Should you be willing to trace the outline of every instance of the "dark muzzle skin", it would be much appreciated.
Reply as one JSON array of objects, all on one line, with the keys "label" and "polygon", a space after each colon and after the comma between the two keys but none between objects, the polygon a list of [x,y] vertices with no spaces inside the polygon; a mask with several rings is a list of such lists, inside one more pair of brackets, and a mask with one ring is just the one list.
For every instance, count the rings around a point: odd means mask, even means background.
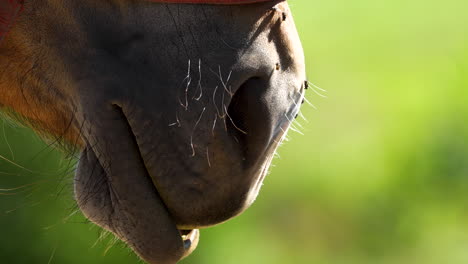
[{"label": "dark muzzle skin", "polygon": [[[152,264],[171,264],[190,254],[198,244],[199,229],[221,223],[241,213],[255,200],[274,153],[297,113],[303,99],[305,75],[303,52],[287,2],[279,0],[245,5],[218,5],[166,4],[125,0],[91,1],[61,1],[38,0],[25,5],[23,14],[0,47],[0,66],[21,70],[18,58],[31,61],[31,69],[21,74],[11,75],[0,73],[0,89],[12,95],[0,97],[0,103],[24,116],[41,129],[53,134],[62,133],[65,139],[80,146],[82,153],[75,177],[75,197],[82,211],[90,220],[115,234],[130,246],[145,261]],[[27,91],[26,102],[15,102],[15,88]],[[27,75],[27,86],[17,77]],[[50,14],[61,14],[59,21]]]}]

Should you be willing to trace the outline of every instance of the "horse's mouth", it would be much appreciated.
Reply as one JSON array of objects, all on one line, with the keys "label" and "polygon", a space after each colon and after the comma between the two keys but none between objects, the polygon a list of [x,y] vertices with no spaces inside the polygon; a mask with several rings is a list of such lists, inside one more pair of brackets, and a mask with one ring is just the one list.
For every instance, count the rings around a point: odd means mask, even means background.
[{"label": "horse's mouth", "polygon": [[[136,119],[131,120],[122,107],[116,105],[97,114],[96,120],[90,120],[89,127],[84,127],[86,143],[75,177],[75,191],[78,204],[88,219],[109,230],[128,243],[141,258],[150,263],[174,263],[191,253],[197,246],[200,234],[198,229],[223,222],[245,210],[255,199],[272,160],[276,149],[283,139],[292,121],[297,113],[304,94],[304,88],[294,90],[287,100],[272,98],[279,104],[272,104],[268,92],[272,85],[257,77],[248,80],[237,89],[229,105],[227,128],[222,139],[233,139],[231,143],[217,139],[231,148],[218,147],[218,153],[223,159],[213,160],[211,166],[204,165],[200,171],[194,172],[191,167],[181,168],[177,171],[157,171],[161,168],[171,167],[167,159],[155,164],[147,157],[152,153],[142,148],[147,141],[141,135],[147,135],[146,131],[135,125]],[[197,159],[188,160],[186,166],[200,167]],[[184,162],[180,156],[171,156],[171,162]]]}]

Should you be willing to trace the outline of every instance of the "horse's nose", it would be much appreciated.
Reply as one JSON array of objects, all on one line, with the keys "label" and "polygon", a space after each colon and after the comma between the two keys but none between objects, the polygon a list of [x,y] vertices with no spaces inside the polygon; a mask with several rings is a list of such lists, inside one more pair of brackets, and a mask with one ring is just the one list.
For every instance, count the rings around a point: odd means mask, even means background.
[{"label": "horse's nose", "polygon": [[270,150],[275,148],[298,113],[303,97],[305,88],[305,71],[303,49],[287,4],[283,1],[272,8],[261,23],[259,28],[261,32],[257,38],[252,44],[253,48],[245,56],[248,63],[256,70],[256,75],[250,78],[237,89],[229,106],[228,113],[232,122],[228,122],[229,131],[239,140],[243,143],[247,166],[252,166],[256,164],[255,157],[264,156]]}]

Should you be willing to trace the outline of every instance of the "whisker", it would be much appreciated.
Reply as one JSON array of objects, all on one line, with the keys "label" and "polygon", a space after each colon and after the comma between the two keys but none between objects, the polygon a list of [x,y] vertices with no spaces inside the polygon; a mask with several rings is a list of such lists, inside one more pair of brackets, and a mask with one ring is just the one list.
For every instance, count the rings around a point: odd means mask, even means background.
[{"label": "whisker", "polygon": [[55,247],[54,247],[50,257],[47,264],[51,264],[56,252],[56,250],[58,246],[59,245],[55,245]]},{"label": "whisker", "polygon": [[169,124],[169,127],[177,125],[179,127],[181,127],[181,125],[178,115],[177,111],[176,113],[176,122]]},{"label": "whisker", "polygon": [[21,174],[15,173],[1,172],[0,171],[0,175],[16,176],[21,176]]},{"label": "whisker", "polygon": [[27,188],[33,186],[37,185],[41,183],[48,182],[47,180],[43,180],[33,183],[31,183],[16,187],[12,188],[0,188],[0,192],[1,191],[5,192],[14,191]]},{"label": "whisker", "polygon": [[200,92],[199,96],[195,98],[195,96],[191,99],[196,99],[194,100],[199,101],[202,97],[203,93],[203,89],[201,85],[202,76],[201,69],[201,59],[199,59],[199,63],[198,67],[199,73],[199,78],[197,88],[197,92],[199,87]]},{"label": "whisker", "polygon": [[301,110],[299,113],[299,115],[306,123],[310,123],[303,114]]},{"label": "whisker", "polygon": [[231,89],[229,88],[231,88],[230,85],[228,90],[228,86],[227,86],[231,78],[232,73],[232,69],[229,73],[225,83],[223,83],[223,85],[225,89],[232,98],[233,94]]},{"label": "whisker", "polygon": [[31,193],[36,190],[40,188],[39,187],[33,186],[26,189],[22,189],[16,192],[8,192],[10,191],[4,192],[0,192],[0,196],[13,196],[21,194],[28,193],[30,190],[31,192]]},{"label": "whisker", "polygon": [[193,143],[193,136],[196,129],[201,120],[204,113],[206,109],[206,107],[204,107],[201,114],[200,115],[200,116],[197,121],[192,131],[192,133],[190,139],[190,145],[192,149],[192,157],[194,157],[196,153],[195,150]]},{"label": "whisker", "polygon": [[280,129],[283,133],[282,139],[281,137],[279,140],[276,140],[274,141],[280,145],[284,144],[281,142],[284,141],[289,141],[289,140],[288,136],[287,138],[288,130],[284,130],[284,129],[280,127]]},{"label": "whisker", "polygon": [[296,120],[292,123],[297,125],[300,127],[298,128],[304,129],[306,129]]},{"label": "whisker", "polygon": [[321,88],[313,83],[309,81],[307,81],[309,85],[310,85],[323,92],[328,92],[326,90]]},{"label": "whisker", "polygon": [[209,153],[209,147],[206,147],[206,154],[209,168],[210,166],[211,168],[211,165]]},{"label": "whisker", "polygon": [[311,90],[315,92],[313,93],[315,93],[321,97],[324,98],[328,98],[328,97],[318,92],[316,89],[312,88]]},{"label": "whisker", "polygon": [[[107,254],[112,247],[116,245],[118,241],[119,241],[117,237],[114,237],[110,240],[112,241],[109,241],[108,245],[104,251],[104,253],[102,254],[106,255],[107,255]],[[126,241],[122,239],[122,241],[126,242],[128,241]]]},{"label": "whisker", "polygon": [[224,106],[225,111],[226,110],[226,114],[235,128],[242,133],[246,135],[247,135],[247,132],[246,132],[238,127],[234,122],[233,120],[228,113],[227,109],[226,108],[226,106]]},{"label": "whisker", "polygon": [[290,131],[291,129],[292,131],[297,133],[303,136],[305,135],[296,128],[291,125],[290,127]]},{"label": "whisker", "polygon": [[220,116],[222,118],[223,118],[220,114],[219,109],[216,103],[216,93],[218,89],[218,86],[216,86],[213,93],[212,101],[215,107],[216,111],[219,117]]},{"label": "whisker", "polygon": [[221,118],[225,118],[227,111],[224,110],[226,109],[225,106],[224,102],[225,96],[225,90],[223,90],[222,96],[222,100],[221,105],[224,106],[222,110],[223,112],[223,114]]},{"label": "whisker", "polygon": [[187,75],[183,80],[182,83],[186,81],[187,81],[186,87],[185,90],[185,104],[180,101],[180,97],[179,99],[179,102],[182,107],[186,110],[188,110],[188,93],[189,87],[191,83],[192,80],[190,76],[191,70],[191,61],[189,58],[188,62],[188,66]]},{"label": "whisker", "polygon": [[300,133],[298,134],[304,135],[303,133],[298,130],[298,129],[294,127],[294,125],[293,121],[289,118],[287,114],[285,114],[285,116],[290,123],[289,129],[290,129],[295,132]]},{"label": "whisker", "polygon": [[232,98],[233,94],[231,90],[232,89],[228,89],[228,84],[231,78],[232,72],[232,70],[231,69],[227,77],[226,81],[224,81],[221,71],[221,67],[222,66],[218,65],[218,73],[214,72],[211,68],[210,70],[213,74],[219,78],[222,85],[225,91],[226,91]]},{"label": "whisker", "polygon": [[212,128],[212,135],[214,136],[215,135],[214,132],[215,129],[218,116],[219,115],[215,114],[215,117]]},{"label": "whisker", "polygon": [[97,239],[93,245],[91,246],[92,248],[96,247],[99,242],[101,242],[108,237],[110,233],[106,231],[103,230],[105,229],[101,229]]},{"label": "whisker", "polygon": [[2,155],[0,155],[0,160],[2,160],[6,161],[6,162],[11,164],[26,171],[31,173],[35,173],[35,172],[26,168],[25,167],[18,164],[5,157]]},{"label": "whisker", "polygon": [[61,220],[65,223],[72,217],[81,211],[78,209],[73,211],[69,214],[69,215],[62,219],[64,220]]},{"label": "whisker", "polygon": [[310,106],[316,110],[317,110],[317,107],[310,102],[306,97],[304,97],[304,101]]},{"label": "whisker", "polygon": [[302,136],[304,136],[304,132],[303,134],[300,130],[293,128],[291,128],[291,131],[297,133]]}]

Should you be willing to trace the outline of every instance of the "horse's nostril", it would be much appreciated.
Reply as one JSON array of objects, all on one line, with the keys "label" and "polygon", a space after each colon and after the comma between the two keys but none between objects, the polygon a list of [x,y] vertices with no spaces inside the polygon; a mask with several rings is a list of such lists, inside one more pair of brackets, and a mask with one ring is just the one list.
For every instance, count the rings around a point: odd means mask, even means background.
[{"label": "horse's nostril", "polygon": [[245,146],[247,140],[246,137],[249,132],[249,128],[247,126],[248,122],[249,106],[248,89],[247,91],[248,84],[253,79],[249,79],[249,80],[239,87],[232,99],[228,108],[228,120],[226,120],[226,126],[231,134],[241,145]]},{"label": "horse's nostril", "polygon": [[262,78],[254,77],[248,80],[238,88],[233,97],[228,109],[228,119],[226,120],[228,131],[240,145],[243,152],[246,163],[244,164],[247,166],[253,165],[258,158],[261,152],[266,148],[269,143],[272,129],[272,121],[270,103],[266,99],[268,94],[271,90],[270,84]]}]

